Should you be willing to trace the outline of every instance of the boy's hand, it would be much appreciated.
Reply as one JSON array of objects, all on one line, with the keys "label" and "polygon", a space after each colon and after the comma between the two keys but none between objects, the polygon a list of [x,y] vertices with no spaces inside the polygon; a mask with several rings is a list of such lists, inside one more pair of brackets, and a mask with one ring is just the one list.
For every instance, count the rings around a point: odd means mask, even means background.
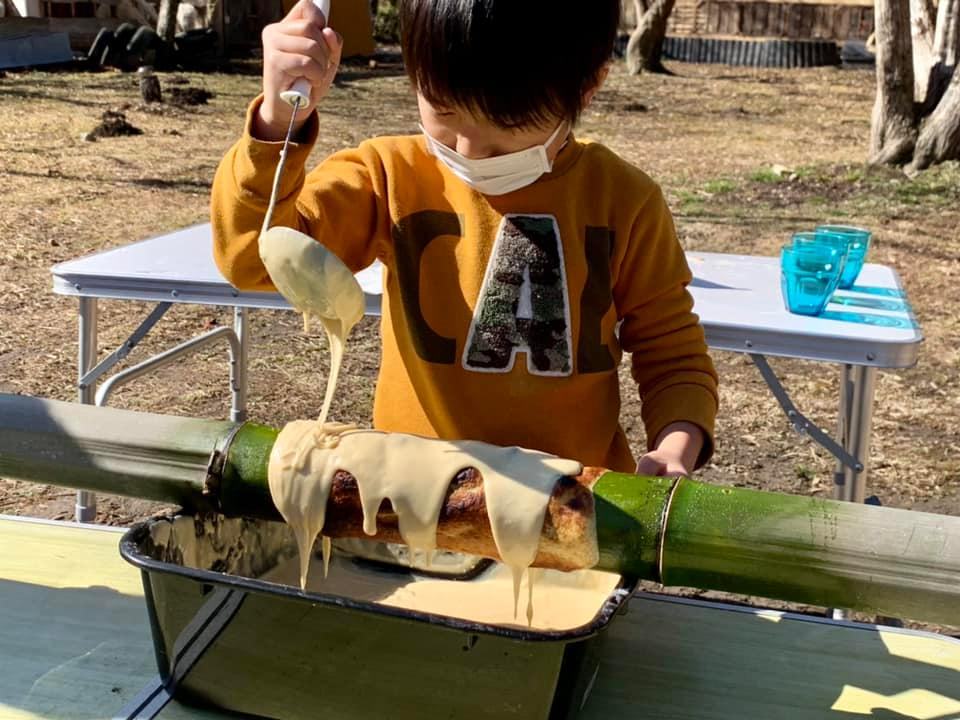
[{"label": "boy's hand", "polygon": [[704,438],[703,431],[696,425],[686,422],[676,422],[669,425],[661,432],[654,450],[645,454],[639,459],[636,472],[641,475],[654,476],[689,476],[702,449]]},{"label": "boy's hand", "polygon": [[299,0],[284,19],[264,28],[262,35],[263,49],[263,86],[264,98],[254,122],[254,134],[258,139],[271,141],[282,140],[285,136],[293,108],[278,95],[291,87],[296,80],[306,78],[311,86],[309,104],[300,107],[294,127],[295,131],[304,123],[315,106],[327,94],[335,75],[341,58],[342,40],[338,34],[326,25],[326,18],[311,0]]}]

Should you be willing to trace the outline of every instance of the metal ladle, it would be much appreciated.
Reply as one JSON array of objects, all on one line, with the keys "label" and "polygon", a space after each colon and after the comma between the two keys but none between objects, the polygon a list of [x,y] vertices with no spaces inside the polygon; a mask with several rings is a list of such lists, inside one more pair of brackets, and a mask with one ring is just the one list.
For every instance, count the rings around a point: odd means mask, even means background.
[{"label": "metal ladle", "polygon": [[[259,254],[270,277],[280,294],[297,310],[310,317],[343,322],[344,336],[362,316],[364,307],[363,292],[353,273],[336,255],[315,239],[292,228],[279,226],[270,226],[296,116],[299,108],[309,102],[311,86],[305,78],[300,78],[290,89],[280,93],[280,97],[292,106],[293,110],[278,162],[270,199],[259,238]],[[313,0],[325,17],[329,18],[330,0]],[[331,289],[340,289],[332,294]]]}]

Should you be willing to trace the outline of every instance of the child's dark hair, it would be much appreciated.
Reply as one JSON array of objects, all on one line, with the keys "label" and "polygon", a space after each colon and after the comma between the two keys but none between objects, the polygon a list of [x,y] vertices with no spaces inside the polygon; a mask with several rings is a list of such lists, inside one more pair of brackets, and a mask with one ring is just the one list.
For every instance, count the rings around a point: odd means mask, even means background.
[{"label": "child's dark hair", "polygon": [[620,0],[399,0],[399,10],[403,56],[409,78],[431,104],[465,109],[502,127],[544,126],[559,117],[575,122],[583,109],[584,93],[595,86],[612,55],[620,17]]}]

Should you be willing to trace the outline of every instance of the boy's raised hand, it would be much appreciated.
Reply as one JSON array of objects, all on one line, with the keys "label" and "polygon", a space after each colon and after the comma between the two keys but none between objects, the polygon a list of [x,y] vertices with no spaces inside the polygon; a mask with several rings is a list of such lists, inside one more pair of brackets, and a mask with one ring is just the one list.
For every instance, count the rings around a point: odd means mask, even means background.
[{"label": "boy's raised hand", "polygon": [[280,97],[280,93],[290,88],[297,79],[306,78],[311,85],[310,102],[299,109],[295,130],[305,122],[313,108],[327,93],[334,79],[341,58],[342,38],[332,29],[327,27],[324,15],[311,0],[300,0],[281,21],[266,26],[262,32],[263,54],[263,84],[264,100],[254,121],[254,134],[261,140],[280,140],[285,136],[293,108]]}]

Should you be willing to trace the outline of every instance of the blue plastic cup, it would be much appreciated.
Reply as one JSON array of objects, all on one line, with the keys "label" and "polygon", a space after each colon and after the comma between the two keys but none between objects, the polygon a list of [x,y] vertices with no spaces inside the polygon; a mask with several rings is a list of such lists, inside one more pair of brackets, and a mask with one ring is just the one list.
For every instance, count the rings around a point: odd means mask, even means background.
[{"label": "blue plastic cup", "polygon": [[869,247],[871,236],[870,231],[860,227],[837,225],[821,225],[816,228],[815,233],[845,238],[847,243],[846,260],[839,283],[840,289],[848,289],[852,287],[862,269]]},{"label": "blue plastic cup", "polygon": [[791,241],[794,248],[802,249],[819,248],[823,247],[835,249],[840,254],[840,268],[841,276],[838,276],[838,285],[847,261],[849,241],[847,237],[841,234],[824,231],[817,232],[798,232],[793,234]]},{"label": "blue plastic cup", "polygon": [[783,298],[790,312],[805,315],[818,315],[823,311],[839,282],[842,269],[841,264],[841,254],[838,249],[824,245],[819,246],[799,247],[788,245],[781,248],[781,287]]}]

